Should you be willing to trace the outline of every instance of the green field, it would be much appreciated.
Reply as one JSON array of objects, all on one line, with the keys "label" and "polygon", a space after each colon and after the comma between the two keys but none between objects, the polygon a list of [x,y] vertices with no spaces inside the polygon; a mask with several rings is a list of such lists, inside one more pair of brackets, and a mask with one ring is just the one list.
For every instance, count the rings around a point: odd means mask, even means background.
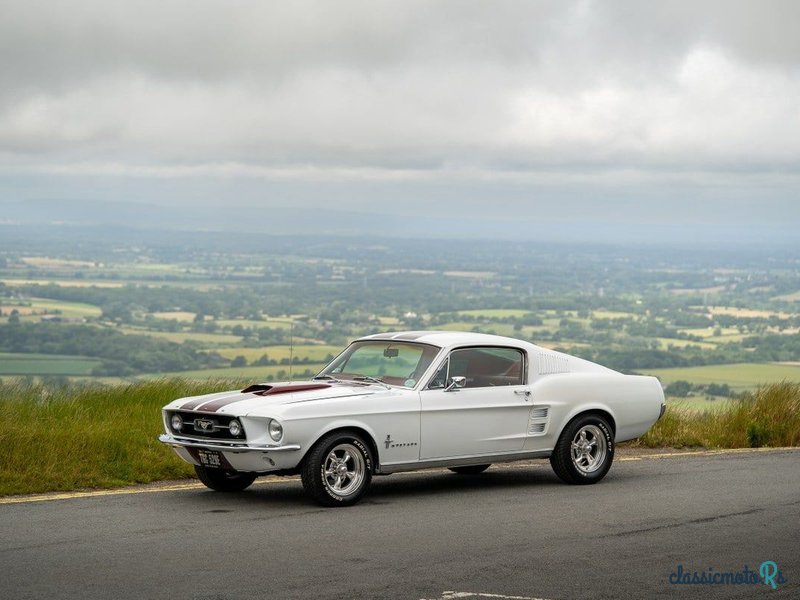
[{"label": "green field", "polygon": [[292,322],[290,318],[265,318],[262,320],[233,319],[219,319],[214,322],[221,327],[234,327],[238,325],[245,328],[257,329],[262,328],[281,329],[290,330]]},{"label": "green field", "polygon": [[4,316],[0,322],[6,322],[9,314],[15,309],[17,309],[23,321],[40,321],[43,315],[50,315],[59,317],[63,319],[82,319],[99,317],[102,313],[100,307],[91,304],[36,298],[30,298],[27,302],[18,304],[11,301],[4,301],[0,307]]},{"label": "green field", "polygon": [[[286,345],[273,346],[253,348],[223,348],[214,351],[227,358],[232,359],[238,356],[244,356],[248,362],[255,361],[265,354],[271,359],[279,361],[290,357],[290,347]],[[311,361],[318,362],[322,362],[330,355],[337,356],[342,349],[340,346],[324,345],[295,345],[292,356],[302,359],[306,357]]]},{"label": "green field", "polygon": [[193,332],[162,332],[149,330],[142,328],[124,326],[116,329],[124,334],[141,335],[145,335],[178,343],[182,343],[189,340],[208,345],[228,345],[241,343],[242,337],[229,334],[201,333]]},{"label": "green field", "polygon": [[666,397],[667,407],[683,410],[705,411],[723,408],[727,406],[732,400],[725,398],[719,398],[703,396],[691,396],[686,398]]},{"label": "green field", "polygon": [[696,367],[644,370],[641,373],[658,377],[665,385],[675,381],[682,380],[697,384],[726,383],[732,388],[737,391],[753,389],[760,385],[784,381],[795,382],[800,382],[800,365],[769,363],[762,364],[756,363],[742,363],[738,364],[715,365]]},{"label": "green field", "polygon": [[477,309],[473,310],[461,310],[456,313],[465,316],[470,316],[476,318],[486,318],[490,319],[507,318],[521,318],[530,313],[532,311],[520,309]]},{"label": "green field", "polygon": [[52,355],[20,353],[0,353],[0,375],[7,376],[50,375],[83,376],[88,376],[93,368],[102,362],[93,358],[74,356]]},{"label": "green field", "polygon": [[483,332],[487,332],[491,331],[499,335],[517,337],[524,337],[533,331],[534,327],[525,327],[520,331],[514,331],[513,324],[496,322],[486,323],[480,323],[464,321],[455,321],[436,326],[436,329],[447,331],[459,331],[468,332],[474,329],[478,329]]},{"label": "green field", "polygon": [[637,317],[634,313],[615,311],[601,310],[597,310],[592,312],[592,319],[632,319]]},{"label": "green field", "polygon": [[672,338],[656,338],[659,343],[659,347],[662,349],[666,349],[670,347],[683,348],[691,346],[698,347],[705,349],[712,349],[715,347],[715,343],[705,342],[697,342],[688,340],[684,340]]},{"label": "green field", "polygon": [[[143,379],[180,378],[190,380],[217,379],[239,379],[256,382],[266,381],[270,375],[276,380],[289,379],[289,365],[274,365],[272,366],[253,366],[234,368],[228,368],[206,369],[139,376],[137,379]],[[307,370],[314,374],[320,371],[326,364],[320,363],[297,365],[292,366],[293,379],[306,379],[300,375]]]}]

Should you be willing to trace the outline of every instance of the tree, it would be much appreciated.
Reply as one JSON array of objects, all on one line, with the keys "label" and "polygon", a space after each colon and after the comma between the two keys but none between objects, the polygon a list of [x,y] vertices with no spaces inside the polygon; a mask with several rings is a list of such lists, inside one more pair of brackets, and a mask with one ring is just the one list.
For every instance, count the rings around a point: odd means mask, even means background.
[{"label": "tree", "polygon": [[667,385],[665,389],[665,394],[668,396],[679,397],[683,398],[687,397],[692,390],[692,386],[689,382],[682,380],[678,380]]},{"label": "tree", "polygon": [[231,362],[231,367],[237,368],[246,366],[247,362],[246,358],[242,355],[237,355]]}]

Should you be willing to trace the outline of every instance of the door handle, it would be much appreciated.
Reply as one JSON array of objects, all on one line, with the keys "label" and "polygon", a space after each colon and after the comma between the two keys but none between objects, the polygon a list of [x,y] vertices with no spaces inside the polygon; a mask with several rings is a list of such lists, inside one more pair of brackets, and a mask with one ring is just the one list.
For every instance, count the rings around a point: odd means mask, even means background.
[{"label": "door handle", "polygon": [[519,396],[524,396],[525,401],[527,401],[530,399],[531,393],[529,390],[515,390],[514,393]]}]

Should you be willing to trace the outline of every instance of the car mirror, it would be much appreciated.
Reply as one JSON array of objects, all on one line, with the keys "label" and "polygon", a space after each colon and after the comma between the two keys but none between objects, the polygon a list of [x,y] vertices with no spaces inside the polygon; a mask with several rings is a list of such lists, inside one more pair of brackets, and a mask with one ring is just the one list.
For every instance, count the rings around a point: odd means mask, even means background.
[{"label": "car mirror", "polygon": [[455,391],[466,386],[466,377],[460,376],[452,376],[449,381],[449,385],[443,390],[447,392],[451,391]]}]

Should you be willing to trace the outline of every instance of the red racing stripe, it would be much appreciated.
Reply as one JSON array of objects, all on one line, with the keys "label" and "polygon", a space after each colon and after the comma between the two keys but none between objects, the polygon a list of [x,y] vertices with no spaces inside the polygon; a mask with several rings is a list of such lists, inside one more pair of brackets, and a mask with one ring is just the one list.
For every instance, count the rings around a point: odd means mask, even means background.
[{"label": "red racing stripe", "polygon": [[[257,392],[257,395],[263,396],[314,390],[332,387],[328,384],[302,383],[300,384],[290,384],[273,386],[268,390],[261,392]],[[235,396],[213,401],[203,404],[201,403],[197,409],[203,412],[215,412],[226,406],[247,399],[240,396]]]}]

